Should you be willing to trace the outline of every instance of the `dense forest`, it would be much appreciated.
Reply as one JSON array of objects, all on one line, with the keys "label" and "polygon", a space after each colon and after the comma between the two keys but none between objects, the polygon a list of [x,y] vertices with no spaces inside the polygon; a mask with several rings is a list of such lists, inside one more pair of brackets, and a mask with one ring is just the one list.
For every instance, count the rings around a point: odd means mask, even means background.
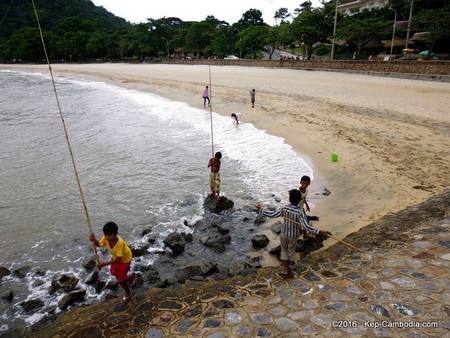
[{"label": "dense forest", "polygon": [[[284,7],[272,14],[277,24],[271,26],[265,23],[261,11],[257,9],[250,9],[244,13],[239,21],[231,24],[211,16],[199,22],[190,22],[175,17],[151,18],[151,12],[146,23],[132,24],[95,5],[89,0],[37,0],[36,2],[50,57],[53,62],[69,62],[95,60],[138,60],[161,57],[222,57],[231,54],[247,58],[259,58],[264,54],[270,57],[275,50],[282,49],[291,51],[309,58],[329,55],[333,31],[335,4],[334,0],[322,2],[322,7],[313,7],[310,1],[304,1],[291,13]],[[32,6],[31,0],[0,0],[0,62],[41,62],[43,54]],[[394,15],[394,11],[388,8],[377,9],[346,16],[339,13],[335,39],[341,42],[336,45],[336,58],[365,57],[363,53],[382,52],[387,48],[381,45],[381,41],[390,41]],[[415,0],[412,32],[427,32],[417,48],[430,49],[438,53],[450,53],[450,2],[446,0]],[[408,21],[410,0],[392,0],[391,4],[398,14],[397,21]],[[396,39],[405,39],[407,27],[397,26]]]}]

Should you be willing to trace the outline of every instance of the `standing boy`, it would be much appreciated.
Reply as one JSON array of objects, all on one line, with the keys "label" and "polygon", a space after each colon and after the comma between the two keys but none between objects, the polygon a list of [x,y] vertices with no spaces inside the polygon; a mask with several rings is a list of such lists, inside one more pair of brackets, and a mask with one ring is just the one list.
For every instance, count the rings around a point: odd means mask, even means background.
[{"label": "standing boy", "polygon": [[283,270],[279,275],[285,278],[291,277],[292,273],[289,267],[289,261],[290,259],[295,262],[296,256],[295,249],[297,240],[304,231],[315,235],[320,234],[327,236],[332,234],[327,231],[323,231],[316,228],[309,223],[306,217],[303,209],[298,207],[302,196],[301,192],[298,190],[289,190],[289,200],[290,204],[273,211],[267,211],[259,205],[256,207],[260,209],[260,215],[270,217],[284,217],[284,221],[280,233],[280,244],[281,250],[280,259]]},{"label": "standing boy", "polygon": [[206,101],[208,101],[208,106],[210,106],[209,90],[208,86],[206,86],[203,92],[202,97],[204,101],[204,107],[206,107]]},{"label": "standing boy", "polygon": [[134,275],[128,277],[128,273],[132,257],[132,253],[126,242],[118,235],[118,227],[116,223],[112,222],[109,222],[104,225],[103,230],[104,236],[98,241],[93,233],[89,238],[97,247],[106,247],[109,251],[112,257],[111,260],[104,262],[99,262],[96,267],[100,269],[105,266],[111,265],[110,273],[116,277],[118,282],[125,291],[125,295],[122,300],[125,302],[129,301],[131,294],[131,290],[130,288],[134,282]]},{"label": "standing boy", "polygon": [[311,180],[309,176],[305,175],[303,176],[302,176],[300,181],[300,185],[299,189],[302,195],[302,198],[299,204],[297,205],[301,208],[303,208],[304,205],[306,207],[306,211],[310,212],[310,208],[306,200],[306,198],[308,194],[308,188],[311,182]]},{"label": "standing boy", "polygon": [[220,193],[220,172],[219,174],[220,169],[221,161],[220,162],[222,156],[221,152],[216,152],[214,158],[209,159],[208,167],[211,167],[210,180],[210,184],[211,192],[210,196],[214,198],[219,197]]},{"label": "standing boy", "polygon": [[255,89],[252,89],[250,92],[251,101],[252,105],[252,108],[254,108],[256,94]]},{"label": "standing boy", "polygon": [[239,124],[239,120],[241,117],[241,113],[232,113],[231,116],[234,119],[233,124],[239,125],[237,124]]}]

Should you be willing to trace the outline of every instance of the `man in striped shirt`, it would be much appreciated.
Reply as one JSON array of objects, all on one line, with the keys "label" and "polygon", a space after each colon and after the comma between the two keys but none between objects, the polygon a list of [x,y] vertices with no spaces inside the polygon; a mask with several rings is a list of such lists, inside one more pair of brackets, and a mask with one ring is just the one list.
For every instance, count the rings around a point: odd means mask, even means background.
[{"label": "man in striped shirt", "polygon": [[315,235],[320,234],[326,236],[331,235],[331,233],[327,231],[323,231],[316,228],[309,223],[304,212],[303,208],[299,208],[298,205],[302,197],[300,190],[289,190],[289,199],[290,205],[285,206],[274,211],[268,211],[263,207],[257,206],[260,210],[260,215],[271,217],[284,217],[284,222],[281,228],[280,237],[280,244],[281,250],[280,259],[283,269],[283,271],[279,274],[284,277],[291,277],[291,272],[288,265],[290,257],[295,262],[295,247],[298,239],[304,232],[311,233]]}]

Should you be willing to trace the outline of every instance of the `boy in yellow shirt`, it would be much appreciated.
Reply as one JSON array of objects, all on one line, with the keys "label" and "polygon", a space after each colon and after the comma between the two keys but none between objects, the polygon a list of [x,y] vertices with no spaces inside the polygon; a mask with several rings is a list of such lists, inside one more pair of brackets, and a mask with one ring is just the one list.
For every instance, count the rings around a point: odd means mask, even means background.
[{"label": "boy in yellow shirt", "polygon": [[103,230],[104,235],[98,242],[93,234],[88,238],[98,247],[106,247],[109,251],[112,257],[110,261],[100,262],[97,265],[98,270],[105,266],[111,265],[111,274],[117,278],[118,282],[125,291],[125,297],[122,299],[126,302],[131,298],[131,291],[130,287],[134,282],[135,278],[133,274],[129,278],[128,273],[132,257],[131,251],[127,244],[118,234],[118,227],[116,223],[112,222],[109,222],[104,225]]}]

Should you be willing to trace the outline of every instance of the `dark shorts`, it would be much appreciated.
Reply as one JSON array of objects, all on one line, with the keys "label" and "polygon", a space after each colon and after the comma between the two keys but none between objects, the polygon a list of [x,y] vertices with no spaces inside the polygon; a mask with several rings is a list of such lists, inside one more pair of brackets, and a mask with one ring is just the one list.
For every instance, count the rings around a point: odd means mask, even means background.
[{"label": "dark shorts", "polygon": [[115,276],[119,283],[121,284],[126,282],[128,278],[128,272],[130,267],[130,263],[115,262],[117,263],[111,263],[111,270],[110,268],[111,275]]}]

